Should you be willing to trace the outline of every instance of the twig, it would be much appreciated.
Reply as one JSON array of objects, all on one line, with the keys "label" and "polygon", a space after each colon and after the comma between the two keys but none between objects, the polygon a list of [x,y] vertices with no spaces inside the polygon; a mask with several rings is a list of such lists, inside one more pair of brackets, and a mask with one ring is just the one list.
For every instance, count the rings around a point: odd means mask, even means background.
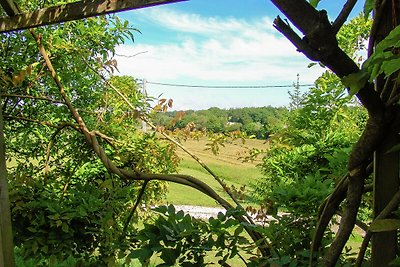
[{"label": "twig", "polygon": [[56,125],[46,121],[42,121],[34,119],[24,117],[20,116],[16,116],[4,115],[3,117],[6,119],[15,120],[19,120],[34,123],[49,127],[58,129],[60,128],[69,127],[79,132],[81,132],[81,130],[75,125],[69,122],[62,122]]},{"label": "twig", "polygon": [[131,220],[135,212],[141,201],[146,189],[146,187],[149,182],[150,181],[144,181],[142,186],[140,190],[135,203],[130,212],[124,225],[124,226],[120,239],[120,241],[124,241],[122,240],[125,239],[126,233]]},{"label": "twig", "polygon": [[59,132],[66,127],[68,126],[66,125],[62,125],[62,126],[56,129],[56,130],[51,137],[49,142],[47,146],[46,153],[45,163],[44,170],[44,186],[47,182],[47,176],[49,169],[50,152],[52,147],[54,143],[54,141],[56,137]]},{"label": "twig", "polygon": [[55,100],[49,97],[39,97],[27,95],[11,94],[0,94],[0,97],[5,97],[20,98],[24,99],[41,100],[48,101],[52,103],[59,104],[63,104],[65,103],[59,100]]},{"label": "twig", "polygon": [[136,57],[137,56],[141,54],[148,53],[148,51],[141,51],[143,52],[139,52],[135,54],[131,55],[126,55],[118,54],[114,54],[117,56],[128,58]]},{"label": "twig", "polygon": [[296,32],[290,27],[288,23],[284,22],[278,15],[277,17],[274,21],[274,22],[273,26],[285,36],[288,40],[292,42],[299,52],[301,52],[309,58],[310,60],[317,61],[321,60],[320,56],[317,51],[310,47],[308,43],[303,39],[298,36]]},{"label": "twig", "polygon": [[[367,232],[369,227],[367,224],[362,221],[358,219],[356,219],[356,225],[365,232]],[[343,215],[343,211],[339,210],[335,212],[337,213],[336,214],[342,217]]]}]

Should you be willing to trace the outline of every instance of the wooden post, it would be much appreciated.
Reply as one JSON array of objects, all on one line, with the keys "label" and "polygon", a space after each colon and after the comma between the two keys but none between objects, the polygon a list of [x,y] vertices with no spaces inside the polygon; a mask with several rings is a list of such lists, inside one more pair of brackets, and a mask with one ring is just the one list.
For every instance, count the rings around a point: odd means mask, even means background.
[{"label": "wooden post", "polygon": [[[386,140],[379,149],[375,152],[374,157],[374,219],[382,211],[394,195],[399,189],[399,166],[400,161],[399,152],[387,153],[394,145],[399,144],[400,140],[397,133],[392,133]],[[397,240],[397,231],[393,231],[387,232],[374,233],[372,240],[372,266],[381,267],[389,266],[389,263],[394,260],[396,256]]]},{"label": "wooden post", "polygon": [[10,206],[8,191],[7,173],[6,169],[5,150],[5,144],[4,139],[2,107],[0,102],[0,266],[9,267],[14,267],[15,265],[13,239],[11,219]]}]

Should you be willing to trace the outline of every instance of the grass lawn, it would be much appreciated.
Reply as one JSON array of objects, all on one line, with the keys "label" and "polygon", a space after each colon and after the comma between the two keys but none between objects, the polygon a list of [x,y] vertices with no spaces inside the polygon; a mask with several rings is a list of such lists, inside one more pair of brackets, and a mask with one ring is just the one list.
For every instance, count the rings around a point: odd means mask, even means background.
[{"label": "grass lawn", "polygon": [[[242,185],[246,186],[245,194],[248,198],[252,184],[258,178],[262,176],[259,169],[255,166],[261,161],[251,162],[243,162],[238,158],[246,156],[246,151],[250,148],[266,149],[268,146],[265,141],[257,140],[247,140],[244,144],[239,140],[220,147],[220,151],[218,155],[214,155],[210,150],[205,150],[208,140],[206,138],[199,140],[188,140],[182,144],[203,161],[210,169],[230,186],[234,186],[239,189]],[[182,205],[215,206],[219,206],[215,201],[194,189],[178,184],[170,183],[168,193],[165,201],[171,204]],[[178,154],[182,159],[179,169],[179,173],[194,176],[207,184],[227,199],[229,198],[223,191],[216,180],[192,158],[184,152],[179,150]]]}]

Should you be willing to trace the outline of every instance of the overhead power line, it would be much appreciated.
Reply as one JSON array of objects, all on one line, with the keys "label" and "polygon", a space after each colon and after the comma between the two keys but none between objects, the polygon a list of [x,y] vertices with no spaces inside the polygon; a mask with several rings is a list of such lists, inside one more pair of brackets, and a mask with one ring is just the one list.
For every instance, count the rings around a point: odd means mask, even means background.
[{"label": "overhead power line", "polygon": [[314,84],[301,84],[295,85],[297,84],[285,85],[245,85],[241,86],[229,85],[201,85],[183,84],[163,83],[159,82],[155,82],[147,81],[147,84],[159,85],[173,87],[177,87],[198,88],[205,88],[226,89],[253,89],[274,88],[286,88],[298,86],[301,87],[307,87],[314,86]]}]

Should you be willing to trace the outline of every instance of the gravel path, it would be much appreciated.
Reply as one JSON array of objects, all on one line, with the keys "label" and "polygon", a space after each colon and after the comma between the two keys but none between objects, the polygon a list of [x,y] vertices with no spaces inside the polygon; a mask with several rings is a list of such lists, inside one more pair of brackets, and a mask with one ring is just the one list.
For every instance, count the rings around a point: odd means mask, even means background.
[{"label": "gravel path", "polygon": [[[226,211],[225,209],[221,208],[205,207],[201,206],[181,205],[176,205],[175,207],[176,211],[180,211],[181,210],[186,214],[188,214],[195,218],[200,219],[208,219],[212,217],[216,218],[219,212],[225,213]],[[262,224],[269,221],[276,220],[276,219],[269,215],[258,218],[257,219],[255,215],[250,216],[252,217],[256,224]],[[280,213],[281,217],[285,213]]]},{"label": "gravel path", "polygon": [[202,219],[207,219],[211,217],[215,217],[217,216],[219,212],[225,213],[225,209],[221,208],[205,207],[200,206],[180,205],[176,205],[175,207],[176,211],[180,211],[181,210],[186,214],[188,214],[195,218]]}]

